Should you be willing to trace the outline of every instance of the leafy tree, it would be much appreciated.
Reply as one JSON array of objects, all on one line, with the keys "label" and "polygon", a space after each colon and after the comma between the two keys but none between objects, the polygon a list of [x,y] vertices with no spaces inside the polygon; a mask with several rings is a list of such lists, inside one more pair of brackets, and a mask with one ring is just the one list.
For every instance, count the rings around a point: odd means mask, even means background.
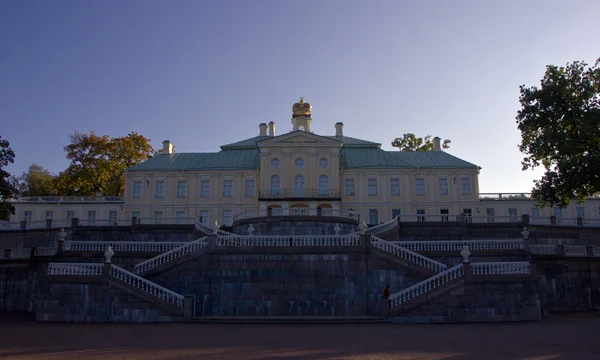
[{"label": "leafy tree", "polygon": [[4,168],[10,163],[14,163],[15,154],[7,140],[2,140],[0,135],[0,220],[9,220],[11,214],[15,214],[15,209],[10,202],[11,198],[13,198],[15,189],[10,180],[10,175]]},{"label": "leafy tree", "polygon": [[590,67],[584,62],[574,62],[563,67],[548,65],[539,87],[520,85],[520,106],[516,119],[522,138],[519,150],[526,155],[522,162],[523,170],[532,169],[542,165],[546,170],[541,179],[534,181],[532,195],[543,206],[556,206],[565,207],[573,201],[580,202],[600,191],[600,58],[594,66]]},{"label": "leafy tree", "polygon": [[57,195],[57,193],[54,182],[55,182],[54,177],[48,170],[37,164],[31,164],[29,167],[27,172],[23,173],[20,177],[12,179],[14,185],[17,193],[21,196],[52,196]]},{"label": "leafy tree", "polygon": [[[392,147],[398,147],[402,151],[434,151],[434,144],[431,135],[428,135],[423,138],[419,137],[412,133],[405,133],[402,138],[395,138],[392,142]],[[445,139],[442,143],[442,149],[448,149],[450,144],[451,140]]]},{"label": "leafy tree", "polygon": [[111,138],[107,135],[98,136],[93,132],[86,134],[76,132],[70,136],[71,143],[64,147],[67,157],[71,162],[68,168],[59,174],[55,181],[55,185],[61,195],[69,195],[92,196],[99,192],[107,196],[123,196],[126,170],[154,156],[155,152],[148,139],[143,136],[133,132],[124,137]]}]

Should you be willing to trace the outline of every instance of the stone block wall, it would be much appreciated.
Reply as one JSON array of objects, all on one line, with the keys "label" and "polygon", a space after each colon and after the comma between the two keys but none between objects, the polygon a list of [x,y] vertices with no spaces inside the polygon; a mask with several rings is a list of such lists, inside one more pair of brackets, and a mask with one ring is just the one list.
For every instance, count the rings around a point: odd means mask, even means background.
[{"label": "stone block wall", "polygon": [[0,264],[0,311],[13,312],[28,312],[35,308],[35,298],[33,295],[36,293],[38,284],[36,271],[30,271],[30,267],[28,263],[11,263]]},{"label": "stone block wall", "polygon": [[174,317],[154,307],[134,296],[126,294],[117,289],[106,284],[70,284],[46,283],[39,290],[36,314],[37,321],[84,322],[166,322],[173,321]]},{"label": "stone block wall", "polygon": [[455,288],[445,295],[416,307],[404,313],[400,316],[391,317],[390,321],[396,323],[445,323],[470,322],[534,321],[542,319],[540,298],[536,282],[532,281],[523,282],[505,282],[471,283]]},{"label": "stone block wall", "polygon": [[392,262],[363,254],[341,254],[333,255],[317,254],[245,255],[223,254],[211,254],[195,261],[190,261],[175,269],[148,279],[181,294],[193,294],[197,298],[196,315],[292,316],[326,316],[381,315],[380,297],[384,287],[389,283],[395,292],[421,281],[419,275]]}]

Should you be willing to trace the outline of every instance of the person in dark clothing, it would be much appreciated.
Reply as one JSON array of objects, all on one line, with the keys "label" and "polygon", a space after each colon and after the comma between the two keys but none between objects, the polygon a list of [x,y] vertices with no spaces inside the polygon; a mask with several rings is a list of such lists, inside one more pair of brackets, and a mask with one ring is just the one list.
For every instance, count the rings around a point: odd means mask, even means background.
[{"label": "person in dark clothing", "polygon": [[386,284],[386,288],[385,286],[383,293],[383,298],[386,299],[387,299],[388,307],[389,308],[391,308],[391,300],[389,299],[390,293],[390,285],[388,284]]}]

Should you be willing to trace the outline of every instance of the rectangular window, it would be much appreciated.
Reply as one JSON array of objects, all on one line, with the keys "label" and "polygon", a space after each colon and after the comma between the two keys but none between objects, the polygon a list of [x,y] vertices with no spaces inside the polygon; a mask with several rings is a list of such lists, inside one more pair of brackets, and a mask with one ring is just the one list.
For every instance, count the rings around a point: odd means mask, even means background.
[{"label": "rectangular window", "polygon": [[184,211],[176,211],[175,218],[176,216],[176,223],[179,224],[184,224],[185,222],[186,212]]},{"label": "rectangular window", "polygon": [[133,211],[131,214],[132,218],[134,218],[135,217],[138,224],[142,223],[141,222],[141,212],[139,211]]},{"label": "rectangular window", "polygon": [[531,217],[540,217],[540,209],[535,207],[531,208],[531,214],[530,212]]},{"label": "rectangular window", "polygon": [[210,197],[210,180],[201,180],[201,186],[200,197]]},{"label": "rectangular window", "polygon": [[233,180],[224,180],[223,183],[223,197],[232,197],[233,193]]},{"label": "rectangular window", "polygon": [[394,209],[390,210],[392,211],[392,218],[400,217],[401,215],[401,209]]},{"label": "rectangular window", "polygon": [[133,182],[132,197],[135,198],[141,198],[142,196],[142,181],[135,181]]},{"label": "rectangular window", "polygon": [[32,211],[24,211],[23,214],[23,219],[28,222],[31,221],[32,221]]},{"label": "rectangular window", "polygon": [[576,210],[576,214],[577,218],[585,219],[585,208],[583,207],[577,207]]},{"label": "rectangular window", "polygon": [[494,221],[495,213],[495,209],[493,208],[486,208],[486,214],[487,222],[489,223],[493,223]]},{"label": "rectangular window", "polygon": [[154,214],[154,224],[162,224],[163,222],[163,212],[161,211],[155,211]]},{"label": "rectangular window", "polygon": [[369,209],[368,211],[368,215],[369,219],[368,220],[369,224],[374,225],[379,223],[378,214],[378,209]]},{"label": "rectangular window", "polygon": [[245,182],[245,196],[248,197],[254,197],[256,193],[255,184],[255,180],[251,179],[246,179]]},{"label": "rectangular window", "polygon": [[109,222],[110,223],[112,224],[117,221],[117,211],[113,210],[110,210],[108,214],[108,218]]},{"label": "rectangular window", "polygon": [[45,218],[46,220],[50,220],[53,219],[53,211],[45,211]]},{"label": "rectangular window", "polygon": [[233,221],[233,217],[232,212],[231,210],[223,210],[223,219],[222,219],[224,227],[225,226],[231,226]]},{"label": "rectangular window", "polygon": [[345,179],[344,182],[344,192],[345,196],[355,196],[355,186],[354,179]]},{"label": "rectangular window", "polygon": [[439,195],[448,195],[448,182],[447,178],[439,178],[438,181],[438,187]]},{"label": "rectangular window", "polygon": [[200,212],[199,210],[199,219],[202,224],[207,225],[208,225],[210,220],[209,215],[209,211],[205,210],[201,210]]},{"label": "rectangular window", "polygon": [[464,208],[463,211],[464,221],[467,223],[472,223],[472,209],[468,208]]},{"label": "rectangular window", "polygon": [[96,215],[96,211],[94,210],[88,210],[87,214],[88,226],[93,226],[95,225]]},{"label": "rectangular window", "polygon": [[470,178],[461,178],[461,193],[462,195],[466,195],[471,194],[471,185]]},{"label": "rectangular window", "polygon": [[449,209],[440,209],[440,214],[442,223],[443,222],[448,222],[449,220]]},{"label": "rectangular window", "polygon": [[417,222],[425,222],[426,220],[426,209],[417,209]]},{"label": "rectangular window", "polygon": [[421,178],[415,180],[415,194],[418,195],[425,195],[425,179]]},{"label": "rectangular window", "polygon": [[391,180],[390,178],[390,194],[393,196],[399,196],[400,194],[400,179],[396,178],[392,178]]},{"label": "rectangular window", "polygon": [[516,208],[510,208],[508,209],[509,217],[509,222],[519,222],[518,213],[518,209]]},{"label": "rectangular window", "polygon": [[178,181],[177,184],[177,198],[186,198],[187,196],[187,182],[185,181]]},{"label": "rectangular window", "polygon": [[559,223],[563,222],[562,221],[563,213],[563,209],[559,207],[554,207],[553,209],[553,213],[556,218],[556,222]]},{"label": "rectangular window", "polygon": [[377,179],[373,178],[369,178],[371,179],[368,179],[368,188],[367,195],[370,196],[376,196],[377,194]]},{"label": "rectangular window", "polygon": [[71,219],[75,218],[75,211],[66,211],[66,218],[67,220],[71,220]]},{"label": "rectangular window", "polygon": [[163,180],[157,180],[155,183],[155,198],[164,198],[165,194],[165,181]]}]

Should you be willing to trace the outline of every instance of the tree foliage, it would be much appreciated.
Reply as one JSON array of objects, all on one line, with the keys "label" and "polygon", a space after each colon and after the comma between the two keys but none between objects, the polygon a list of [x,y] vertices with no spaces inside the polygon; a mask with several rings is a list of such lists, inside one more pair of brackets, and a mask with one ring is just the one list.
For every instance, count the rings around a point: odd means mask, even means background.
[{"label": "tree foliage", "polygon": [[10,163],[14,163],[15,154],[7,140],[2,140],[0,135],[0,220],[8,220],[11,214],[15,214],[15,210],[10,201],[14,195],[14,187],[10,180],[10,174],[5,169]]},{"label": "tree foliage", "polygon": [[522,138],[519,150],[526,155],[522,162],[523,170],[532,169],[542,165],[546,169],[542,179],[534,181],[532,196],[544,206],[556,206],[565,207],[572,201],[580,202],[600,191],[600,58],[591,68],[584,62],[574,62],[563,67],[548,65],[539,87],[520,85],[520,107],[516,119]]},{"label": "tree foliage", "polygon": [[[406,133],[400,138],[395,138],[392,142],[392,146],[398,148],[402,151],[434,151],[434,145],[431,134],[424,137],[418,137],[412,133]],[[450,144],[451,140],[445,139],[440,146],[444,149],[448,149]]]},{"label": "tree foliage", "polygon": [[55,177],[48,170],[37,164],[33,164],[29,166],[28,171],[24,173],[19,177],[13,177],[12,181],[15,188],[15,193],[21,196],[52,196],[57,195],[55,184]]},{"label": "tree foliage", "polygon": [[55,178],[55,187],[61,195],[69,195],[92,196],[99,192],[107,196],[123,196],[126,170],[154,156],[155,152],[148,139],[141,135],[133,132],[123,137],[112,138],[107,135],[97,136],[93,131],[88,134],[76,132],[70,136],[71,143],[64,147],[67,157],[70,161],[69,167]]}]

